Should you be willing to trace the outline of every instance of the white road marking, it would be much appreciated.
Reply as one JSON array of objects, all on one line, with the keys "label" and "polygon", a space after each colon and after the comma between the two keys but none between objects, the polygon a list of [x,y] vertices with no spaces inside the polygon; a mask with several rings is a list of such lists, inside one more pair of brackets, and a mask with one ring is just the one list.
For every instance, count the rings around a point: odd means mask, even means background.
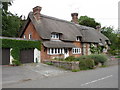
[{"label": "white road marking", "polygon": [[98,81],[106,79],[112,77],[114,75],[109,75],[111,76],[108,76],[95,80],[89,82],[84,84],[81,84],[81,86],[87,85],[93,83],[94,83]]}]

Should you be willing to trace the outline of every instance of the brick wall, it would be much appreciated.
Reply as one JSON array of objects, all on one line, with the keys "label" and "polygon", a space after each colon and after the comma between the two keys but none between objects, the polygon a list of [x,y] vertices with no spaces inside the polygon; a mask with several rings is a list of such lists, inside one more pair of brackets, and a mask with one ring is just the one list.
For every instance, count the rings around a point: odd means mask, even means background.
[{"label": "brick wall", "polygon": [[[30,22],[27,27],[22,37],[23,39],[25,34],[27,40],[28,38],[29,40],[29,34],[31,34],[32,39],[35,40],[42,40],[42,39],[37,32],[33,24],[31,23],[33,22]],[[47,52],[47,48],[45,48],[42,44],[41,49],[41,61],[45,60],[45,59],[49,60],[47,59],[53,59],[51,58],[57,57],[64,58],[64,54],[60,55],[48,55]],[[73,56],[78,57],[82,55],[82,51],[81,52],[81,54],[72,54],[72,49],[69,49],[69,56]],[[82,46],[80,42],[79,42],[73,42],[73,43],[76,47],[81,48],[81,51],[82,49]]]},{"label": "brick wall", "polygon": [[25,34],[27,40],[28,38],[29,40],[29,34],[33,35],[32,36],[32,39],[35,40],[41,40],[41,39],[36,30],[35,29],[35,28],[31,22],[28,24],[28,26],[25,31],[23,36],[21,37],[23,38]]},{"label": "brick wall", "polygon": [[[72,56],[79,57],[82,55],[82,44],[79,42],[75,42],[73,43],[77,48],[81,48],[81,54],[72,54]],[[72,50],[71,51],[72,53]]]}]

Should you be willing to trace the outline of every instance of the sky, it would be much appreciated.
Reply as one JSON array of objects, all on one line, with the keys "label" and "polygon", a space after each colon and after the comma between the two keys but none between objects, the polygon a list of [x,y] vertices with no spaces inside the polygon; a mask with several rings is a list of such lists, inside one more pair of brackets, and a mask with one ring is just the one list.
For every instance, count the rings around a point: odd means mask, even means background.
[{"label": "sky", "polygon": [[101,25],[102,27],[107,26],[113,26],[115,30],[116,29],[118,28],[118,4],[119,0],[13,0],[13,2],[12,6],[9,7],[9,11],[13,13],[14,14],[18,14],[18,16],[23,15],[27,18],[29,12],[33,10],[31,9],[34,8],[36,6],[41,6],[42,8],[41,13],[45,15],[54,17],[65,20],[70,21],[71,21],[71,13],[77,12],[79,14],[78,17],[87,15],[88,16],[95,19],[97,22],[101,23]]}]

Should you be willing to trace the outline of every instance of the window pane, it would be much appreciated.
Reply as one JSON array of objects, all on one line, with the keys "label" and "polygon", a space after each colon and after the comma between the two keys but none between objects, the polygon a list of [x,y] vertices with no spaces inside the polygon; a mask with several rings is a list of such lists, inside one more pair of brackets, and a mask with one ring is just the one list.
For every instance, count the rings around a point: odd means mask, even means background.
[{"label": "window pane", "polygon": [[73,49],[73,54],[74,52],[74,47]]},{"label": "window pane", "polygon": [[53,49],[52,47],[51,52],[53,55]]},{"label": "window pane", "polygon": [[60,49],[58,47],[58,55],[60,53]]},{"label": "window pane", "polygon": [[57,53],[57,49],[55,47],[55,55]]}]

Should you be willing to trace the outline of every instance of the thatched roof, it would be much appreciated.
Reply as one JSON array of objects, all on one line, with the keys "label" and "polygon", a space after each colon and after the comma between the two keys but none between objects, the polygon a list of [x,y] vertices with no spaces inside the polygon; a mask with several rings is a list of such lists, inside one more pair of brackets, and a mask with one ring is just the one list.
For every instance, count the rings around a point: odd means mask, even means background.
[{"label": "thatched roof", "polygon": [[52,48],[72,48],[76,46],[72,44],[74,43],[63,42],[61,41],[44,41],[43,44],[45,47]]},{"label": "thatched roof", "polygon": [[[41,37],[41,38],[46,39],[51,39],[51,33],[55,32],[57,33],[61,33],[62,35],[61,41],[62,40],[71,41],[75,41],[77,36],[83,37],[82,36],[80,31],[79,33],[79,31],[75,25],[74,24],[74,23],[59,19],[51,17],[44,15],[41,14],[41,19],[37,21],[34,19],[33,14],[31,11],[29,14],[29,18],[30,18],[37,31]],[[22,36],[22,33],[21,34]]]},{"label": "thatched roof", "polygon": [[[40,20],[36,20],[33,15],[33,12],[30,12],[28,16],[28,18],[25,25],[24,26],[20,34],[21,37],[22,35],[23,34],[26,27],[30,21],[31,20],[38,33],[41,37],[43,39],[49,39],[50,41],[51,37],[51,33],[55,32],[58,33],[59,33],[63,36],[60,39],[63,41],[76,41],[76,37],[78,36],[82,37],[82,42],[91,43],[102,43],[104,46],[105,42],[105,41],[109,41],[109,39],[101,33],[97,31],[93,28],[81,25],[76,24],[68,21],[63,20],[48,16],[42,14],[39,16],[41,16]],[[48,43],[47,41],[46,43],[43,44],[46,45],[47,47]],[[49,42],[49,44],[51,44],[53,47],[54,45]],[[47,42],[47,45],[46,44]]]},{"label": "thatched roof", "polygon": [[100,32],[91,27],[89,27],[81,25],[76,24],[76,25],[81,33],[83,37],[82,38],[82,42],[87,42],[98,43],[102,43],[102,45],[105,45],[106,40],[108,43],[109,44],[111,44],[108,38]]},{"label": "thatched roof", "polygon": [[76,24],[76,26],[77,26],[79,30],[82,34],[83,38],[82,36],[82,42],[88,42],[99,43],[100,41],[97,33],[96,33],[94,28],[89,27],[81,25]]}]

